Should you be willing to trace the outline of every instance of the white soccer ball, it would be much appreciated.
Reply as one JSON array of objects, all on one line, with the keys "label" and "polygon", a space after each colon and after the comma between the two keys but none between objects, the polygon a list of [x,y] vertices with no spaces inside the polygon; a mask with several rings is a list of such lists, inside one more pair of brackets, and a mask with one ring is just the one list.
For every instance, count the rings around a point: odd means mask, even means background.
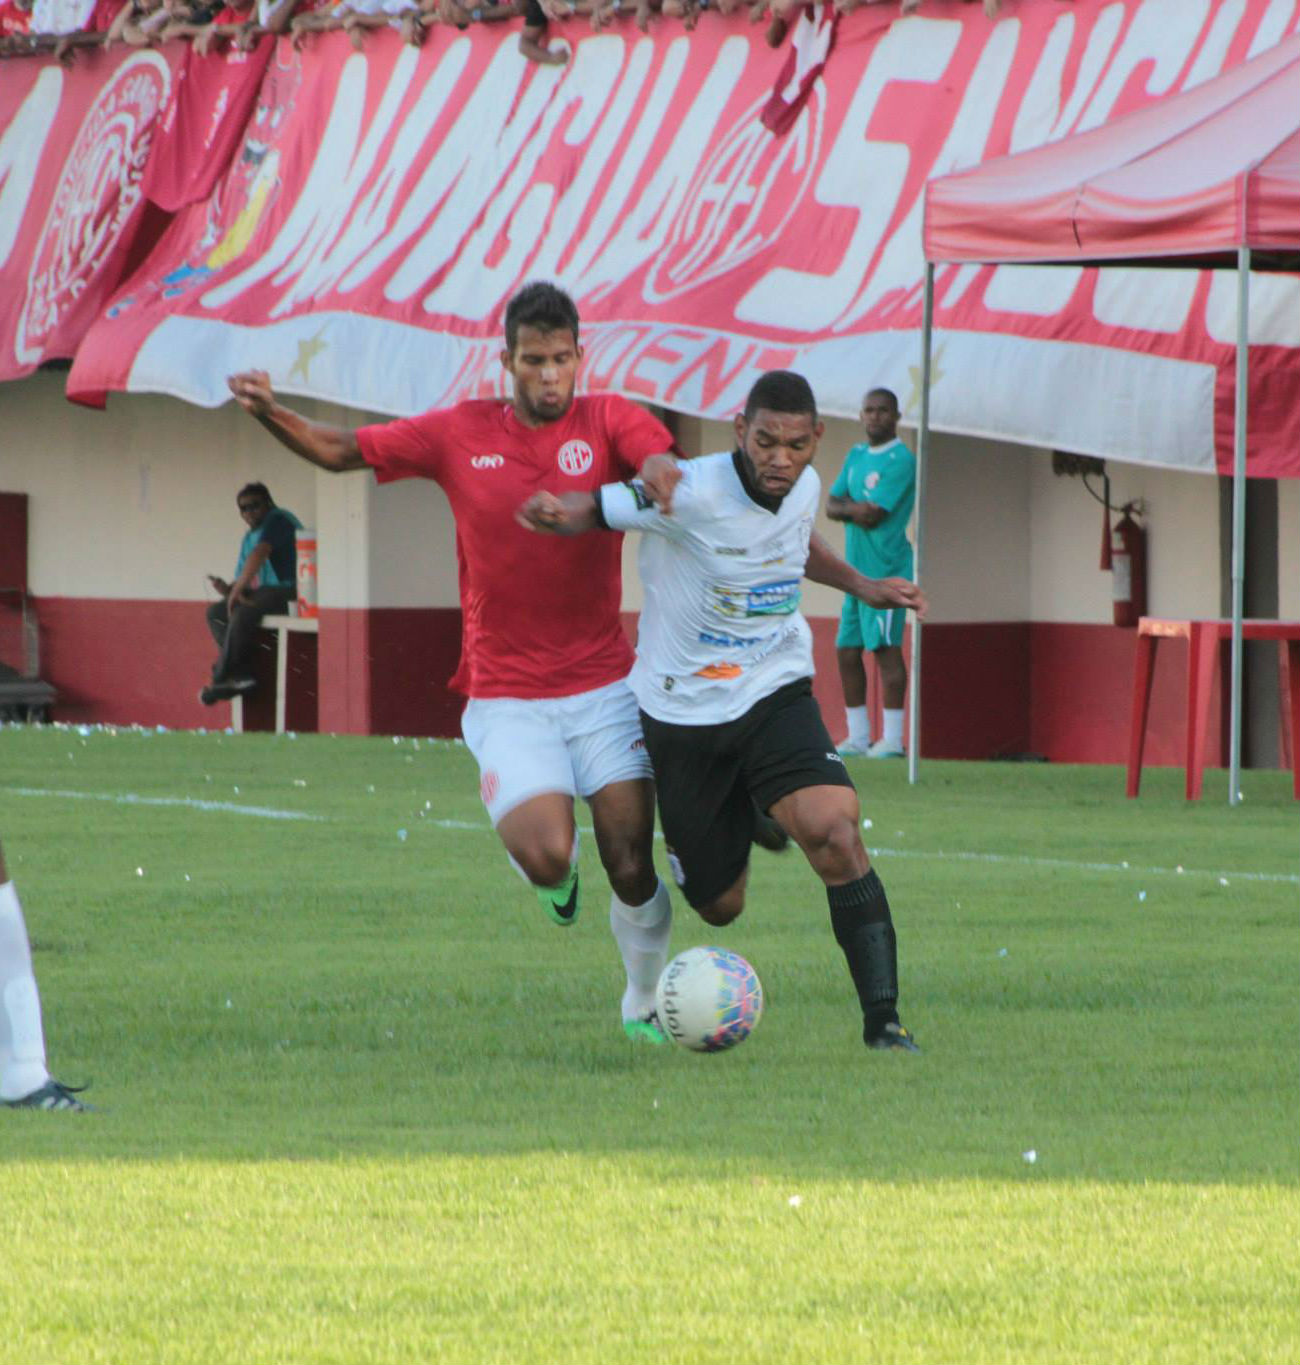
[{"label": "white soccer ball", "polygon": [[763,990],[753,967],[741,955],[716,947],[695,947],[682,952],[667,964],[656,987],[656,1005],[660,1023],[672,1040],[693,1051],[710,1052],[725,1050],[743,1041],[756,1025],[763,1011]]}]

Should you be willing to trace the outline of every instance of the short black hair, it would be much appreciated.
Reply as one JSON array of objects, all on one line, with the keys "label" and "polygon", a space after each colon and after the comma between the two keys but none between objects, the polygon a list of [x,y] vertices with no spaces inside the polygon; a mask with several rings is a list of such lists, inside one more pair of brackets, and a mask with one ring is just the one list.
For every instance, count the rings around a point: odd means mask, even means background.
[{"label": "short black hair", "polygon": [[867,400],[876,396],[887,397],[891,402],[895,412],[900,412],[899,400],[896,394],[890,388],[878,386],[868,390],[864,396],[863,401],[864,407]]},{"label": "short black hair", "polygon": [[523,326],[530,326],[546,333],[569,329],[576,344],[579,336],[579,317],[577,308],[570,296],[555,284],[544,281],[536,281],[525,285],[509,300],[505,314],[505,335],[507,350],[513,353],[517,343],[519,329]]},{"label": "short black hair", "polygon": [[266,485],[261,482],[250,482],[241,488],[236,495],[237,503],[248,495],[256,495],[265,500],[268,505],[275,506],[274,501]]},{"label": "short black hair", "polygon": [[818,415],[814,394],[807,380],[801,375],[791,371],[775,370],[762,374],[749,391],[743,415],[748,423],[760,409],[793,414],[809,414],[815,422]]}]

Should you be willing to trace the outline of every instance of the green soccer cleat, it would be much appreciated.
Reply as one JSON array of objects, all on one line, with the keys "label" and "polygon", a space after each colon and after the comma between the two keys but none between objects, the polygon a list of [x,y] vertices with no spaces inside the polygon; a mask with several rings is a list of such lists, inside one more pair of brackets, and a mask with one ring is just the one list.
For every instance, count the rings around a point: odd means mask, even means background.
[{"label": "green soccer cleat", "polygon": [[559,887],[549,888],[535,887],[537,896],[548,916],[553,922],[563,927],[568,927],[575,923],[579,912],[578,873],[576,867]]},{"label": "green soccer cleat", "polygon": [[668,1042],[667,1037],[661,1026],[656,1012],[652,1010],[647,1016],[626,1018],[622,1022],[625,1034],[630,1041],[647,1043],[656,1046]]}]

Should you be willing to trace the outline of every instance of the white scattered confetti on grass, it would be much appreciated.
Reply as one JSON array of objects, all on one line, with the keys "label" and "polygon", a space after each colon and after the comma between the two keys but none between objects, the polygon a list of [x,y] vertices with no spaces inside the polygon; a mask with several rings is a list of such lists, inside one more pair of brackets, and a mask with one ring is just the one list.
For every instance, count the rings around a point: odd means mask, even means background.
[{"label": "white scattered confetti on grass", "polygon": [[320,822],[326,821],[326,817],[308,812],[289,811],[266,807],[242,805],[237,803],[176,797],[149,797],[131,793],[103,793],[66,790],[17,787],[5,787],[0,790],[18,796],[97,801],[113,804],[147,807],[172,808],[187,808],[210,812],[222,812],[267,819]]}]

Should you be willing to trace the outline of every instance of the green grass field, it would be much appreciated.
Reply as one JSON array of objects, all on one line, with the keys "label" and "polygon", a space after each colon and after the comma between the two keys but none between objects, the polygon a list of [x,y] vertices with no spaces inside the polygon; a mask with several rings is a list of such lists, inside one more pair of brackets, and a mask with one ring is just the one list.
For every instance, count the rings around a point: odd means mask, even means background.
[{"label": "green grass field", "polygon": [[1300,827],[1287,773],[1246,773],[1244,804],[1229,810],[1223,773],[1210,773],[1205,801],[1184,803],[1179,771],[1149,771],[1140,801],[1125,802],[1119,769],[928,763],[911,789],[902,764],[856,764],[870,847],[890,894],[900,941],[903,1016],[926,1051],[920,1058],[866,1053],[821,888],[799,856],[756,853],[749,910],[729,931],[709,930],[679,900],[673,945],[725,942],[755,963],[767,992],[766,1018],[741,1049],[712,1057],[628,1044],[617,1025],[621,977],[592,839],[583,845],[584,915],[572,932],[553,927],[509,869],[479,807],[473,763],[463,746],[412,740],[0,729],[0,835],[31,929],[53,1070],[65,1081],[93,1078],[94,1116],[0,1111],[0,1361],[17,1363],[402,1362],[700,1365],[704,1363],[1300,1362]]}]

